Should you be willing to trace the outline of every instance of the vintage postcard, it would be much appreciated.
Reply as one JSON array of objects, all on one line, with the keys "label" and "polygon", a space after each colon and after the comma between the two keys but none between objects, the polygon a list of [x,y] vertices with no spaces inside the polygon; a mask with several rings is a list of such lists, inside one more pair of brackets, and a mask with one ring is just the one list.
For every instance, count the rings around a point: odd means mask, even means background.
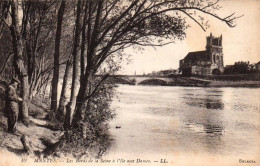
[{"label": "vintage postcard", "polygon": [[260,13],[260,0],[86,0],[0,0],[0,166],[7,166],[78,165],[109,166],[240,166],[260,166]]}]

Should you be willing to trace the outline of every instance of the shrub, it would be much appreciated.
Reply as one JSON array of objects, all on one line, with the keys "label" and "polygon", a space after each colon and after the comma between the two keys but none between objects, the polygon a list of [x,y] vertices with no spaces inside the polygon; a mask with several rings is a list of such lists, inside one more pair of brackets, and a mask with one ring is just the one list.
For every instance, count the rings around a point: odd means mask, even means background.
[{"label": "shrub", "polygon": [[111,84],[102,84],[99,89],[93,96],[89,101],[88,105],[88,109],[85,111],[85,115],[84,124],[82,124],[80,128],[72,128],[72,130],[68,131],[68,136],[67,141],[62,150],[63,153],[68,153],[72,155],[77,158],[85,154],[88,148],[88,153],[91,151],[95,151],[95,157],[99,157],[109,148],[110,144],[110,140],[107,131],[109,128],[108,122],[115,117],[114,110],[110,108],[111,101],[114,95],[114,89],[115,85]]},{"label": "shrub", "polygon": [[215,75],[220,75],[221,73],[221,72],[218,68],[214,68],[216,69],[213,69],[212,74]]}]

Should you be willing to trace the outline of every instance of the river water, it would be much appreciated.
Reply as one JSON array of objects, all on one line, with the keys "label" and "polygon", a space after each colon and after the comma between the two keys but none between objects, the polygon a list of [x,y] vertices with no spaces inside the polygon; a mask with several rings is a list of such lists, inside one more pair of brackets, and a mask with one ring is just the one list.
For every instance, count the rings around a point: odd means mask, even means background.
[{"label": "river water", "polygon": [[211,158],[221,160],[226,157],[233,158],[238,165],[239,156],[246,160],[257,159],[260,151],[260,88],[212,88],[190,87],[141,86],[118,85],[117,94],[113,101],[112,106],[116,111],[117,117],[110,122],[111,127],[109,131],[112,140],[112,144],[105,157],[115,159],[122,158],[135,160],[139,158],[143,160],[151,160],[151,162],[156,162],[162,159],[166,159],[168,163],[172,163],[180,159],[178,163],[184,163],[188,156],[198,161],[206,156],[211,156]]}]

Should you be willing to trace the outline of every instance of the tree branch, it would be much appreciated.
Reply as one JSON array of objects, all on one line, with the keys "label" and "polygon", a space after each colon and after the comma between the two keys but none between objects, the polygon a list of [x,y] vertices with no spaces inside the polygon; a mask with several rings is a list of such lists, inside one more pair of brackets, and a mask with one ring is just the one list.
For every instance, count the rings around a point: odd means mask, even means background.
[{"label": "tree branch", "polygon": [[106,74],[96,86],[90,95],[89,95],[85,98],[89,99],[94,95],[102,83],[108,78],[109,74]]},{"label": "tree branch", "polygon": [[202,8],[202,10],[203,10],[207,8],[211,7],[215,5],[220,1],[218,0],[217,1]]},{"label": "tree branch", "polygon": [[185,11],[183,10],[179,10],[184,13],[189,17],[196,23],[197,23],[205,33],[206,30],[205,29],[198,21]]},{"label": "tree branch", "polygon": [[13,54],[9,54],[4,63],[3,66],[0,71],[0,75],[1,75],[5,68],[7,63],[9,60],[14,54],[12,53]]}]

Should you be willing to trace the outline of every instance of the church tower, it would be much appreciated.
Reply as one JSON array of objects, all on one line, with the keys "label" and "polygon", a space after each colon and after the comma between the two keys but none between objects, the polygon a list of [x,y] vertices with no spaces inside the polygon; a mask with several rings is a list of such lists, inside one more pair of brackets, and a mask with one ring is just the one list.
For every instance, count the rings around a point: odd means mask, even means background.
[{"label": "church tower", "polygon": [[206,37],[207,41],[206,49],[208,56],[209,61],[213,64],[216,64],[220,70],[224,68],[223,58],[223,54],[222,39],[222,35],[219,37],[214,37],[211,32],[210,34],[211,35]]}]

